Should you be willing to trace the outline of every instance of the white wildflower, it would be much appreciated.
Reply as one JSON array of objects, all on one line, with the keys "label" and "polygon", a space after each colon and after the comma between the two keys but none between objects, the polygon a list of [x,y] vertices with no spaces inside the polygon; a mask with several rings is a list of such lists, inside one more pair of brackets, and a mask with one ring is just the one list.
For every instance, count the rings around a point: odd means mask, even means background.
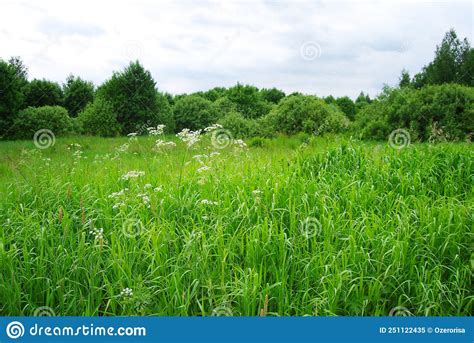
[{"label": "white wildflower", "polygon": [[204,131],[206,132],[210,132],[218,129],[222,129],[223,127],[222,125],[218,124],[214,124],[210,126],[205,128]]},{"label": "white wildflower", "polygon": [[102,241],[104,238],[103,232],[103,228],[95,228],[89,232],[92,236],[93,235],[95,240]]},{"label": "white wildflower", "polygon": [[156,148],[174,147],[177,145],[174,142],[170,141],[166,141],[159,139],[160,140],[156,140],[155,144]]},{"label": "white wildflower", "polygon": [[128,288],[124,288],[121,292],[120,295],[124,297],[132,297],[133,295],[133,290],[127,287]]},{"label": "white wildflower", "polygon": [[146,174],[142,171],[137,171],[133,170],[135,171],[130,171],[127,173],[123,175],[122,175],[121,179],[124,180],[129,180],[131,178],[137,178],[145,175]]},{"label": "white wildflower", "polygon": [[188,129],[183,129],[181,132],[176,135],[179,139],[186,143],[188,147],[192,147],[195,143],[199,142],[200,138],[201,130],[193,131],[192,131]]},{"label": "white wildflower", "polygon": [[129,145],[130,144],[126,143],[124,144],[123,144],[117,148],[117,151],[120,152],[124,152],[128,151]]},{"label": "white wildflower", "polygon": [[148,189],[154,187],[149,183],[148,183],[144,185],[144,189]]},{"label": "white wildflower", "polygon": [[151,207],[149,206],[150,200],[150,199],[148,195],[146,194],[138,194],[137,197],[141,198],[144,204],[148,207]]},{"label": "white wildflower", "polygon": [[157,136],[158,135],[162,135],[164,131],[165,125],[159,125],[156,127],[151,127],[147,128],[148,133],[151,135]]},{"label": "white wildflower", "polygon": [[218,202],[217,201],[213,201],[206,199],[202,199],[200,203],[204,205],[218,205]]},{"label": "white wildflower", "polygon": [[160,187],[155,187],[154,190],[156,192],[162,192],[162,186],[158,186]]},{"label": "white wildflower", "polygon": [[236,139],[238,140],[233,140],[233,144],[240,148],[245,149],[243,148],[247,148],[247,147],[246,143],[242,140],[240,139]]},{"label": "white wildflower", "polygon": [[128,188],[125,188],[123,189],[118,192],[114,192],[107,197],[109,198],[116,198],[121,196],[125,194],[124,193],[128,191]]},{"label": "white wildflower", "polygon": [[198,173],[200,173],[210,170],[210,167],[204,165],[198,169],[197,170]]}]

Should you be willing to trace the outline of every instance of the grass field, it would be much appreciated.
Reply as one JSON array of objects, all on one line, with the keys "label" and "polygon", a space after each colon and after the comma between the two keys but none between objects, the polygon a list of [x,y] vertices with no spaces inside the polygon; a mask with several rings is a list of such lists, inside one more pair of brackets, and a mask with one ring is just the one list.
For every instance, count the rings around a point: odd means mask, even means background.
[{"label": "grass field", "polygon": [[385,142],[369,143],[331,136],[303,142],[303,138],[280,138],[264,142],[262,147],[243,148],[236,145],[217,150],[205,138],[190,149],[174,138],[177,146],[155,151],[153,137],[103,139],[82,137],[62,138],[47,149],[37,149],[32,141],[1,142],[0,150],[0,315],[54,314],[59,315],[319,315],[468,315],[473,313],[474,298],[472,285],[474,150],[469,143],[436,144],[412,144],[398,151]]}]

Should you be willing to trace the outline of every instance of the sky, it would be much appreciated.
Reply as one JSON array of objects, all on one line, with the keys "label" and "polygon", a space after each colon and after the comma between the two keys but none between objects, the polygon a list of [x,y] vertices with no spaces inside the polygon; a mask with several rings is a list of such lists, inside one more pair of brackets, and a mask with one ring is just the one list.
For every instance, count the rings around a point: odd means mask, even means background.
[{"label": "sky", "polygon": [[13,56],[20,56],[29,69],[29,79],[44,78],[62,83],[71,72],[98,85],[111,76],[114,71],[120,71],[132,60],[138,59],[152,74],[159,90],[177,94],[209,89],[218,86],[232,86],[238,82],[264,88],[276,87],[288,92],[300,91],[307,94],[357,97],[361,90],[373,96],[380,92],[384,84],[395,85],[403,68],[414,74],[433,59],[435,47],[450,28],[454,28],[460,37],[467,37],[473,44],[474,28],[474,7],[472,1],[375,1],[235,0],[113,1],[96,0],[68,1],[0,1],[0,58],[6,60]]}]

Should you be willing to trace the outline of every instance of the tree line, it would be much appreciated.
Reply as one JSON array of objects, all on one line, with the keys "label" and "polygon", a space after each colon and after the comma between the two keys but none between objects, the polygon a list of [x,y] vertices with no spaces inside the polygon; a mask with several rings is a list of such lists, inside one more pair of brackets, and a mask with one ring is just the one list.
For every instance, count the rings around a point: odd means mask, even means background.
[{"label": "tree line", "polygon": [[467,39],[460,40],[454,30],[449,30],[436,48],[434,60],[412,77],[403,69],[398,86],[385,88],[374,100],[362,92],[354,101],[348,97],[320,97],[298,93],[287,94],[278,88],[260,89],[251,85],[237,84],[230,88],[219,87],[190,94],[173,95],[159,91],[151,73],[136,60],[97,87],[90,81],[71,75],[61,84],[44,79],[28,80],[28,69],[19,57],[14,57],[7,61],[0,60],[0,137],[4,139],[30,139],[38,129],[50,129],[57,135],[80,134],[106,136],[125,135],[138,130],[145,125],[152,126],[165,123],[167,133],[176,133],[185,128],[193,130],[202,129],[214,123],[220,123],[237,138],[256,137],[269,137],[279,134],[345,132],[369,139],[385,139],[395,128],[406,128],[418,140],[444,139],[451,140],[471,139],[474,126],[474,52]]}]

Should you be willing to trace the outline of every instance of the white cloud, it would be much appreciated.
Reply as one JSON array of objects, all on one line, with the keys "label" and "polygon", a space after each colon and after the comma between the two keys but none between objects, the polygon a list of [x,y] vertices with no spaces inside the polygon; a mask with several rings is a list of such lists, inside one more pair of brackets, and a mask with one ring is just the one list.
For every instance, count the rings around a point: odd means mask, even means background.
[{"label": "white cloud", "polygon": [[[374,94],[380,91],[383,83],[395,84],[402,68],[414,73],[432,59],[435,47],[449,28],[454,27],[461,37],[473,38],[473,2],[341,1],[204,1],[198,0],[158,1],[71,1],[22,2],[1,1],[0,24],[1,58],[19,55],[29,67],[30,78],[46,78],[62,82],[70,72],[100,84],[116,70],[120,70],[132,59],[138,58],[152,73],[160,89],[174,93],[202,90],[217,86],[230,86],[239,81],[262,87],[279,87],[289,92],[294,91],[323,95],[331,94],[356,96],[362,90]],[[320,48],[320,56],[312,61],[302,58],[300,48],[306,42],[315,42]]]}]

